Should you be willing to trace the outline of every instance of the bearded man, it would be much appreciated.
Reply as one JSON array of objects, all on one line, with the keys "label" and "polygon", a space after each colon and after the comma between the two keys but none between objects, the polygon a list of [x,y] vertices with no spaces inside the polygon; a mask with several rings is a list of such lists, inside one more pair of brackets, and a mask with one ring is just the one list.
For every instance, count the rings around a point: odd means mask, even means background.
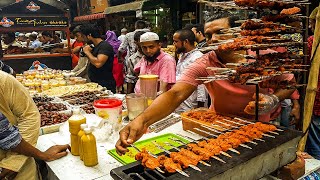
[{"label": "bearded man", "polygon": [[[141,75],[150,74],[159,76],[159,83],[160,83],[158,91],[161,92],[165,92],[170,89],[172,85],[176,83],[176,63],[173,57],[166,53],[161,50],[161,45],[159,40],[159,36],[155,33],[151,32],[147,32],[140,36],[140,44],[144,55],[140,62],[135,65],[134,70],[137,74]],[[135,93],[140,93],[140,80],[138,80],[135,87]]]}]

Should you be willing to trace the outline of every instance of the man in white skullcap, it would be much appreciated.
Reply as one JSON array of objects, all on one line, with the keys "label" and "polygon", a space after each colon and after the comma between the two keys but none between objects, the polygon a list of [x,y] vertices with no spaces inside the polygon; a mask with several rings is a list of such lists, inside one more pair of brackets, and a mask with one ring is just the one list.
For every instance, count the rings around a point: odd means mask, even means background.
[{"label": "man in white skullcap", "polygon": [[[147,32],[142,34],[140,38],[140,44],[144,55],[142,59],[135,65],[134,70],[137,74],[141,75],[150,74],[159,76],[159,81],[160,85],[158,91],[159,92],[166,92],[176,81],[176,63],[173,57],[166,53],[161,50],[161,45],[159,41],[159,37],[156,33],[152,32]],[[138,80],[135,87],[135,92],[140,94],[140,81]]]},{"label": "man in white skullcap", "polygon": [[118,38],[118,40],[121,40],[119,41],[124,42],[125,36],[127,33],[128,32],[126,28],[122,28],[124,29],[121,29],[121,34]]}]

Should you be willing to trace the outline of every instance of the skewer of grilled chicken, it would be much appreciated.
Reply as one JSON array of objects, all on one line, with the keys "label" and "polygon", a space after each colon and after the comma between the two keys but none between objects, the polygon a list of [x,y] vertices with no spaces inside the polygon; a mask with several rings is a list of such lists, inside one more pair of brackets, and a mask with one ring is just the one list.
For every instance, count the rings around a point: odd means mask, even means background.
[{"label": "skewer of grilled chicken", "polygon": [[[229,126],[236,129],[239,129],[239,126],[234,126],[230,124],[230,122],[228,119],[227,122],[229,122],[229,123],[222,122],[217,120],[216,122],[219,122],[227,126]],[[252,144],[257,145],[257,143],[250,140],[249,141],[245,141]],[[205,127],[206,129],[211,130],[209,127]],[[243,144],[240,144],[240,146],[243,146]],[[222,120],[225,121],[227,120],[224,119]]]},{"label": "skewer of grilled chicken", "polygon": [[[245,141],[249,141],[255,139],[259,139],[263,140],[260,138],[264,137],[262,135],[263,133],[259,131],[251,132],[252,131],[247,132],[243,132],[243,130],[242,129],[238,129],[236,130],[231,131],[229,132],[234,132],[238,134],[239,135],[238,138]],[[200,126],[204,128],[205,128],[213,132],[215,132],[219,134],[224,134],[224,132],[219,131],[203,125]]]},{"label": "skewer of grilled chicken", "polygon": [[[240,118],[236,118],[238,117],[234,118],[235,119],[249,124],[256,124],[253,122],[247,121]],[[285,131],[284,130],[277,128],[274,130],[281,132]]]},{"label": "skewer of grilled chicken", "polygon": [[[277,135],[279,135],[279,133],[273,131],[277,130],[276,129],[274,126],[274,128],[270,126],[271,127],[267,130],[269,131],[264,131],[266,132]],[[252,124],[255,126],[259,126],[261,124],[264,126],[269,126],[264,124],[263,124],[259,122]],[[241,126],[245,126],[247,124],[238,123],[237,124]],[[237,118],[238,121],[240,118]],[[259,129],[262,130],[264,129]],[[233,122],[232,120],[231,122]]]},{"label": "skewer of grilled chicken", "polygon": [[[259,130],[258,135],[253,137],[252,138],[252,139],[256,138],[260,138],[260,140],[263,136],[267,137],[274,138],[276,137],[271,135],[266,134],[263,132]],[[220,134],[223,134],[223,132],[217,130],[209,127],[208,126],[200,125],[203,127],[210,130],[211,131],[216,132]],[[240,129],[244,128],[248,128],[246,126],[242,126],[241,128],[240,126]],[[231,130],[230,132],[232,132]]]},{"label": "skewer of grilled chicken", "polygon": [[191,151],[187,150],[183,148],[180,149],[176,147],[169,142],[164,142],[166,145],[172,148],[180,153],[180,154],[192,159],[197,161],[202,164],[206,166],[209,166],[210,168],[211,165],[201,160],[202,159],[201,156],[199,156],[195,154]]},{"label": "skewer of grilled chicken", "polygon": [[[212,153],[212,157],[213,155],[217,155],[221,154],[227,157],[231,158],[233,157],[229,154],[221,150],[217,152],[213,154]],[[180,136],[191,140],[192,141],[196,142],[194,143],[198,143],[201,142],[190,137],[179,134],[178,135]],[[193,133],[191,130],[189,133],[192,132]]]},{"label": "skewer of grilled chicken", "polygon": [[[237,142],[233,143],[227,143],[231,145],[228,146],[232,146],[227,149],[238,154],[239,154],[241,153],[233,148],[231,147],[235,147],[235,149],[238,145],[244,147],[248,149],[252,149],[251,147],[244,144],[241,144],[241,141],[240,143]],[[198,128],[193,128],[198,131],[206,134],[210,136],[212,136],[218,138],[220,137],[216,135],[206,131],[202,130]],[[205,138],[208,140],[209,140],[209,138]],[[226,145],[228,144],[223,144]]]},{"label": "skewer of grilled chicken", "polygon": [[[132,145],[131,146],[133,147],[140,152],[136,155],[136,159],[138,160],[142,160],[142,166],[143,165],[147,167],[147,165],[158,170],[159,172],[164,173],[160,168],[160,166],[162,166],[170,173],[178,172],[179,173],[184,176],[189,177],[189,175],[184,172],[181,167],[180,164],[176,163],[173,162],[172,158],[168,158],[165,156],[157,156],[145,150],[146,151],[140,151],[136,146]],[[155,165],[151,164],[154,163]],[[142,159],[141,158],[142,156]],[[149,160],[150,159],[152,160]]]},{"label": "skewer of grilled chicken", "polygon": [[189,167],[193,169],[201,172],[201,169],[200,169],[196,166],[198,162],[194,160],[188,159],[184,156],[176,152],[171,152],[167,150],[154,141],[152,142],[158,149],[162,150],[169,155],[170,155],[170,158],[172,158],[174,162],[178,163],[184,168],[185,168]]},{"label": "skewer of grilled chicken", "polygon": [[[211,155],[205,154],[200,154],[197,152],[191,151],[189,152],[194,152],[196,155],[200,156],[202,160],[210,160],[208,159],[212,158],[219,161],[223,163],[227,163],[225,161],[214,155],[210,154]],[[182,145],[189,145],[180,140],[175,138],[169,138],[169,139]],[[190,151],[185,149],[186,150],[184,150],[182,147],[181,151]],[[189,154],[191,153],[185,152],[187,155],[187,153]],[[227,156],[228,157],[231,155]]]},{"label": "skewer of grilled chicken", "polygon": [[130,146],[132,147],[138,151],[138,154],[136,154],[135,159],[137,160],[141,160],[142,165],[152,170],[156,169],[158,171],[161,173],[166,173],[160,169],[160,164],[157,160],[157,158],[151,155],[148,151],[144,150],[142,150],[142,151],[135,146],[133,145]]},{"label": "skewer of grilled chicken", "polygon": [[[244,125],[246,124],[243,124],[233,121],[226,119],[222,119],[225,121],[236,124],[241,126]],[[254,138],[254,140],[258,140],[262,142],[265,142],[265,140],[258,138]],[[205,126],[201,126],[205,128],[207,127]],[[218,133],[219,133],[219,132],[218,131]],[[249,140],[249,142],[250,142],[250,141]]]}]

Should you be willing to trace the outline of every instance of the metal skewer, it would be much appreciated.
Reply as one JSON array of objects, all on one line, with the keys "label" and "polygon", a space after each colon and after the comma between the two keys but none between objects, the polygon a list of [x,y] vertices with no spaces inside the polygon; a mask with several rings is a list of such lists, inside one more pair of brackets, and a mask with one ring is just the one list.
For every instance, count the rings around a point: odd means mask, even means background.
[{"label": "metal skewer", "polygon": [[[203,130],[197,128],[193,128],[196,130],[204,133],[212,136],[214,135],[215,137],[219,137],[218,136],[213,134],[209,132],[207,132]],[[244,144],[240,144],[238,145],[248,149],[253,149],[251,147]],[[241,153],[233,148],[229,148],[229,150],[238,154],[239,154]]]},{"label": "metal skewer", "polygon": [[[213,124],[211,128],[217,128],[222,129],[224,131],[229,131],[229,130],[223,127],[216,124]],[[181,118],[189,119],[187,120],[196,121],[194,119],[184,116]],[[215,127],[215,126],[216,126],[217,127]]]},{"label": "metal skewer", "polygon": [[[130,146],[137,150],[139,152],[141,152],[141,150],[137,148],[134,144],[131,144]],[[165,172],[164,171],[159,168],[161,167],[156,167],[156,170],[159,171],[159,172],[164,174]],[[157,158],[157,156],[152,153],[148,151],[147,150],[148,154],[150,154],[152,157]]]},{"label": "metal skewer", "polygon": [[[170,143],[168,142],[164,142],[166,145],[178,151],[179,153],[180,151],[180,149],[174,146]],[[207,166],[209,166],[210,168],[211,165],[201,160],[199,162],[204,165]]]},{"label": "metal skewer", "polygon": [[[179,139],[173,138],[169,138],[169,139],[182,145],[186,145],[187,144],[183,142]],[[223,163],[227,163],[225,161],[214,155],[210,156],[214,159],[219,161]],[[192,139],[191,137],[190,139]],[[197,142],[199,142],[198,140]],[[227,157],[229,157],[228,155]],[[195,141],[196,143],[196,140]]]},{"label": "metal skewer", "polygon": [[234,126],[230,124],[222,122],[218,120],[215,121],[219,123],[220,123],[226,126],[228,126],[232,128],[238,129],[239,127],[238,126]]},{"label": "metal skewer", "polygon": [[[159,149],[162,150],[166,153],[170,155],[171,153],[171,152],[167,150],[154,141],[151,142]],[[201,171],[202,170],[198,168],[198,167],[191,164],[188,165],[188,166],[195,170],[199,171],[200,173]]]}]

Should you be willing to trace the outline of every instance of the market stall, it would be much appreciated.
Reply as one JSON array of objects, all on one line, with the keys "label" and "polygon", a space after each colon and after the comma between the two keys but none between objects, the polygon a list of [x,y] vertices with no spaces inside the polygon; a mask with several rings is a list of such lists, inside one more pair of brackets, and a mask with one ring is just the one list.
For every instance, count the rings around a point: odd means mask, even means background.
[{"label": "market stall", "polygon": [[[295,160],[298,142],[303,134],[271,125],[254,122],[246,120],[242,117],[227,116],[204,110],[182,114],[183,129],[191,133],[201,134],[204,138],[200,140],[189,139],[192,143],[184,143],[178,148],[167,147],[167,142],[155,146],[164,151],[165,156],[155,155],[149,146],[142,147],[137,148],[133,147],[138,154],[134,157],[141,162],[129,164],[111,171],[112,178],[125,179],[142,179],[146,178],[163,179],[183,179],[187,177],[194,179],[258,179]],[[256,95],[243,110],[247,114],[255,115],[255,121],[259,121],[260,106],[266,99],[259,96],[260,88],[287,89],[301,88],[302,95],[306,84],[305,76],[309,66],[306,62],[306,45],[301,41],[295,41],[289,37],[293,34],[302,34],[305,43],[307,36],[308,20],[304,13],[308,14],[308,1],[291,2],[287,1],[255,1],[237,0],[225,2],[205,2],[211,6],[231,10],[241,10],[256,11],[256,17],[248,20],[239,20],[240,26],[220,30],[216,36],[233,36],[227,40],[220,40],[201,50],[205,52],[212,51],[227,52],[238,51],[237,55],[245,59],[252,59],[241,63],[231,63],[221,67],[206,67],[213,72],[207,77],[201,77],[196,80],[208,83],[213,81],[226,80],[232,83],[255,87]],[[296,74],[298,82],[292,82],[284,80],[277,80],[277,77]],[[200,160],[208,162],[212,165],[221,162],[226,164],[217,165],[215,168],[203,166]],[[241,51],[254,50],[255,55],[242,54]],[[285,53],[273,49],[278,47],[286,47]],[[246,159],[245,152],[250,152],[251,157]],[[262,54],[263,49],[273,53]],[[291,175],[296,173],[301,169],[297,167]],[[296,27],[293,22],[301,22]],[[201,175],[198,171],[197,167],[202,170]],[[292,48],[299,48],[298,52]],[[295,137],[288,137],[296,133]],[[165,151],[166,147],[172,151]],[[290,148],[294,152],[287,152]],[[275,164],[268,164],[272,162],[278,162]],[[283,157],[284,153],[289,157]],[[271,156],[276,157],[273,161]],[[254,168],[252,163],[251,162],[255,162]],[[265,142],[269,146],[263,145]],[[272,144],[276,142],[280,144]],[[192,159],[196,159],[193,163]]]},{"label": "market stall", "polygon": [[[68,143],[71,141],[67,119],[71,116],[62,116],[63,121],[58,121],[52,112],[59,113],[63,111],[81,108],[88,123],[99,122],[92,126],[97,140],[98,164],[92,167],[86,167],[79,157],[70,154],[66,157],[48,164],[51,173],[55,174],[55,178],[62,179],[200,179],[257,179],[266,176],[296,159],[297,145],[302,136],[301,132],[270,124],[258,122],[259,113],[258,108],[261,101],[265,101],[264,97],[256,96],[256,101],[252,100],[243,111],[256,118],[248,119],[243,117],[225,114],[220,114],[207,109],[198,109],[185,112],[180,115],[172,114],[149,127],[148,131],[141,140],[133,144],[125,155],[119,156],[114,148],[115,142],[118,138],[118,128],[113,125],[118,124],[122,121],[110,121],[109,118],[114,115],[118,118],[117,110],[112,114],[100,113],[95,108],[95,101],[101,99],[110,99],[114,98],[122,100],[122,114],[124,119],[127,111],[126,101],[123,96],[109,94],[95,84],[83,84],[59,87],[54,87],[38,94],[33,98],[43,116],[42,136],[38,140],[38,148],[44,150],[52,145]],[[251,20],[241,20],[239,27],[220,30],[221,35],[231,35],[236,36],[228,41],[219,41],[201,50],[205,52],[214,50],[225,51],[254,50],[257,56],[238,54],[249,60],[245,63],[232,63],[223,68],[206,67],[216,73],[206,77],[200,77],[197,81],[209,82],[219,80],[224,80],[241,85],[254,86],[258,95],[261,87],[287,89],[306,88],[303,80],[296,82],[271,80],[267,85],[262,83],[280,76],[295,73],[302,78],[309,68],[304,54],[294,53],[290,50],[285,52],[275,52],[263,55],[259,51],[277,47],[295,47],[306,50],[303,42],[296,42],[281,35],[286,34],[300,33],[306,35],[304,31],[307,27],[306,16],[298,14],[305,11],[308,15],[308,1],[301,1],[293,3],[288,1],[264,1],[260,4],[244,0],[235,0],[235,2],[211,3],[209,5],[233,9],[260,11],[271,9],[268,15]],[[300,176],[319,169],[319,161],[306,160],[306,167],[302,162],[296,166],[296,172],[285,173],[280,176],[290,178],[294,175]],[[303,26],[289,26],[288,21],[302,21]],[[128,121],[123,121],[121,125],[126,125]]]},{"label": "market stall", "polygon": [[[32,62],[37,60],[46,65],[54,69],[71,69],[71,60],[70,49],[68,53],[54,53],[51,49],[58,48],[70,48],[69,16],[68,10],[69,10],[67,6],[61,2],[34,0],[35,1],[27,0],[24,1],[20,1],[1,7],[0,14],[1,19],[0,26],[1,24],[0,32],[3,36],[18,32],[25,34],[30,33],[34,33],[40,36],[42,32],[46,31],[50,32],[52,37],[57,38],[60,38],[55,36],[56,32],[64,33],[66,37],[67,45],[60,41],[56,41],[56,43],[43,43],[39,48],[32,48],[25,46],[26,41],[21,41],[22,45],[18,48],[8,48],[9,46],[5,44],[4,40],[1,41],[4,54],[3,60],[19,73],[30,68]],[[11,47],[15,44],[19,43],[17,38],[14,43],[10,42]]]}]

